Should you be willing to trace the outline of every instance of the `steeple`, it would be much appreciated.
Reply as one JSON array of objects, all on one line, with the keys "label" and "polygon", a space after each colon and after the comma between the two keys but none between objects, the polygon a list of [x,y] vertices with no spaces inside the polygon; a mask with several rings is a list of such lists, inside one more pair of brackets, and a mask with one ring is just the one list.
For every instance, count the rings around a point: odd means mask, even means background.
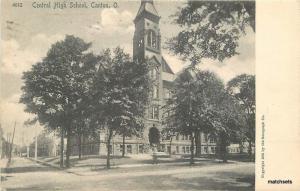
[{"label": "steeple", "polygon": [[150,58],[154,56],[160,60],[161,60],[161,48],[160,43],[161,41],[159,25],[159,21],[160,17],[154,5],[153,0],[141,0],[141,4],[136,17],[134,20],[135,26],[135,31],[133,41],[133,58],[136,59],[136,58],[142,60],[148,57]]},{"label": "steeple", "polygon": [[147,18],[154,21],[158,22],[160,18],[156,9],[154,5],[154,4],[153,0],[141,0],[141,4],[135,19],[134,20],[135,24],[140,18]]}]

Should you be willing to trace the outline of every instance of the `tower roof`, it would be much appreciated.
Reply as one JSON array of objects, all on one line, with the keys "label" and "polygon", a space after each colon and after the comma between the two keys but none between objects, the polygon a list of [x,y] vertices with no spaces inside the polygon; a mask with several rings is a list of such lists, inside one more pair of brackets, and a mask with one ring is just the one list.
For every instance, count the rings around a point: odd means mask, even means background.
[{"label": "tower roof", "polygon": [[144,15],[151,15],[153,18],[153,16],[157,19],[161,18],[160,17],[158,14],[158,13],[154,5],[154,4],[153,0],[141,0],[141,4],[135,19],[135,21],[140,17]]}]

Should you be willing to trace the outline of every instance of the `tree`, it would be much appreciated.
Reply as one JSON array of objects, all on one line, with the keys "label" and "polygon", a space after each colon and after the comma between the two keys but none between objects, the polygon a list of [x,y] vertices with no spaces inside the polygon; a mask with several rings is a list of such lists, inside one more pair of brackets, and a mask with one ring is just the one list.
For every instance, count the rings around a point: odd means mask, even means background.
[{"label": "tree", "polygon": [[217,102],[217,107],[213,115],[210,119],[210,123],[212,124],[212,128],[210,134],[217,137],[217,153],[223,162],[227,162],[227,146],[234,141],[241,139],[243,132],[243,127],[245,123],[244,116],[241,108],[236,99],[226,92],[224,91],[220,95]]},{"label": "tree", "polygon": [[227,91],[238,100],[240,105],[243,109],[244,116],[246,121],[245,136],[245,137],[248,142],[248,151],[250,159],[252,158],[252,146],[254,142],[255,144],[255,110],[256,106],[255,93],[255,76],[253,75],[242,74],[234,78],[228,82],[227,87]]},{"label": "tree", "polygon": [[111,140],[114,134],[129,135],[134,135],[139,133],[144,128],[143,120],[145,109],[148,99],[148,94],[150,86],[150,82],[148,74],[148,65],[145,63],[140,63],[136,61],[132,61],[129,55],[125,53],[122,49],[116,48],[113,52],[113,55],[109,49],[104,51],[100,57],[100,67],[98,71],[94,87],[94,97],[97,104],[95,104],[96,111],[103,119],[108,132],[107,139],[107,168],[110,168]]},{"label": "tree", "polygon": [[67,138],[66,163],[66,167],[70,167],[70,163],[69,159],[71,150],[70,144],[72,133],[72,123],[76,115],[73,113],[77,113],[77,104],[81,98],[81,94],[92,81],[86,80],[86,73],[81,71],[90,68],[91,61],[95,60],[93,55],[87,52],[91,45],[90,43],[86,43],[81,39],[73,36],[67,35],[63,41],[60,41],[52,45],[45,58],[41,61],[32,66],[31,70],[23,74],[24,86],[22,87],[23,93],[20,102],[26,105],[25,111],[36,114],[40,123],[51,129],[55,130],[60,128],[62,137],[66,132]]},{"label": "tree", "polygon": [[165,125],[162,130],[161,134],[162,134],[164,140],[168,140],[170,141],[169,144],[170,149],[169,154],[171,157],[172,153],[172,145],[173,137],[174,137],[179,133],[177,132],[175,127],[171,127],[167,125],[169,124],[165,124]]},{"label": "tree", "polygon": [[166,119],[168,126],[175,127],[174,131],[184,135],[189,135],[191,142],[191,155],[190,164],[194,164],[194,153],[195,137],[198,132],[208,132],[212,131],[213,125],[212,121],[214,113],[217,112],[217,100],[224,91],[224,86],[221,80],[212,73],[207,71],[201,71],[192,67],[186,69],[179,74],[175,81],[175,87],[172,99],[169,100],[166,106],[166,111],[171,114]]},{"label": "tree", "polygon": [[199,1],[189,0],[187,4],[174,15],[173,14],[174,22],[182,28],[179,33],[168,41],[167,46],[170,50],[186,59],[190,60],[193,65],[195,65],[201,62],[203,58],[207,58],[222,61],[226,58],[229,58],[237,54],[238,41],[241,36],[245,34],[246,29],[249,25],[255,32],[255,1]]},{"label": "tree", "polygon": [[[37,147],[38,145],[37,149],[38,153],[37,151],[39,157],[51,156],[55,142],[54,144],[54,140],[47,136],[48,134],[48,132],[44,131],[37,136],[37,143],[38,141]],[[30,145],[30,149],[32,153],[31,154],[33,157],[34,153],[32,152],[36,149],[34,149],[35,145],[35,141],[33,141]]]}]

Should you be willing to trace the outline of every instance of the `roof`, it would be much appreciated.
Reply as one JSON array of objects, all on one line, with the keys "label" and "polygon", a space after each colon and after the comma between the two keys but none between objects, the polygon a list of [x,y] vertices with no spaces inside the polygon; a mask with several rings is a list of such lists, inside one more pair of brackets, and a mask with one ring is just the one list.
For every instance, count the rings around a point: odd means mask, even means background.
[{"label": "roof", "polygon": [[141,3],[141,5],[136,16],[136,19],[142,15],[142,14],[147,13],[153,16],[155,16],[159,18],[158,12],[157,11],[154,5],[153,0],[142,0]]},{"label": "roof", "polygon": [[162,58],[162,62],[160,63],[156,56],[152,56],[150,59],[150,61],[154,61],[158,64],[161,64],[162,66],[162,71],[166,73],[173,74],[173,75],[176,73],[174,73],[169,65],[163,57]]},{"label": "roof", "polygon": [[170,67],[169,65],[164,58],[163,56],[162,59],[162,68],[163,72],[170,73],[170,74],[174,74],[174,73]]}]

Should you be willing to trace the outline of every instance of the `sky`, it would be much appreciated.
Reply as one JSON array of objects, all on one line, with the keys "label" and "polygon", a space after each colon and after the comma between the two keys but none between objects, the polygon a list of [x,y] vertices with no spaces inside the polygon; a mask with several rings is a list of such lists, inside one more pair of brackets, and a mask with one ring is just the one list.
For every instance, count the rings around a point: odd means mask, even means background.
[{"label": "sky", "polygon": [[[119,46],[129,53],[132,53],[132,42],[134,30],[133,20],[138,10],[140,4],[140,0],[132,1],[117,1],[119,8],[102,9],[98,8],[78,9],[42,9],[32,8],[33,1],[29,0],[24,2],[22,8],[17,8],[11,7],[10,1],[1,1],[1,34],[0,95],[0,122],[4,130],[5,136],[12,133],[15,120],[16,122],[16,129],[15,142],[19,144],[30,142],[35,134],[43,129],[38,124],[34,127],[24,127],[23,122],[34,116],[24,112],[25,105],[18,103],[21,94],[22,78],[22,72],[30,70],[31,66],[39,61],[46,56],[47,51],[53,43],[64,39],[65,35],[71,34],[81,38],[88,42],[92,42],[92,51],[96,54],[105,48],[113,48]],[[235,56],[220,63],[216,61],[209,60],[205,60],[200,68],[215,72],[225,83],[237,75],[244,73],[251,74],[255,74],[255,35],[250,28],[240,41],[238,50],[240,54]],[[161,1],[155,0],[155,6],[161,18],[160,25],[162,40],[162,46],[166,39],[176,35],[180,28],[170,22],[173,20],[169,17],[184,5],[185,1]],[[181,60],[167,50],[163,49],[163,55],[174,72],[178,72],[185,66],[185,62]],[[91,0],[85,0],[89,4]],[[39,0],[38,2],[49,2]]]}]

